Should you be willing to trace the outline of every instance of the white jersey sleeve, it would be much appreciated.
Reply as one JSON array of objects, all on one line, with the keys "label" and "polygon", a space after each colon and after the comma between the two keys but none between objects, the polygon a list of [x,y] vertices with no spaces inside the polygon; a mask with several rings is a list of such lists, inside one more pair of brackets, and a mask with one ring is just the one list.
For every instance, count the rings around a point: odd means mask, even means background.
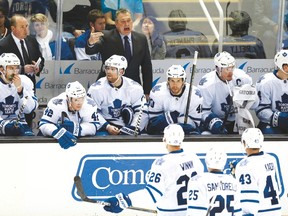
[{"label": "white jersey sleeve", "polygon": [[195,216],[193,215],[202,216],[206,216],[209,210],[209,215],[215,215],[228,216],[233,215],[238,216],[242,216],[242,213],[240,201],[240,193],[238,183],[231,175],[227,175],[219,172],[218,173],[205,173],[196,176],[192,178],[189,182],[188,187],[187,216]]},{"label": "white jersey sleeve", "polygon": [[[147,178],[147,184],[145,189],[138,191],[129,194],[133,206],[146,207],[146,201],[151,200],[156,204],[158,213],[157,215],[172,215],[170,216],[184,215],[186,214],[187,200],[187,189],[188,183],[191,177],[200,174],[204,172],[204,167],[202,163],[197,156],[193,153],[186,153],[182,150],[172,152],[157,159],[152,163],[151,169]],[[142,195],[147,197],[140,196]]]},{"label": "white jersey sleeve", "polygon": [[46,136],[52,136],[52,132],[56,130],[58,128],[57,125],[61,121],[62,113],[63,112],[67,114],[68,116],[68,106],[67,102],[66,95],[65,93],[61,93],[61,94],[53,98],[48,102],[47,106],[44,111],[39,123],[39,128],[43,135]]},{"label": "white jersey sleeve", "polygon": [[275,73],[268,73],[260,77],[256,84],[256,89],[257,89],[260,101],[259,105],[256,110],[257,117],[258,117],[260,121],[266,123],[270,124],[272,115],[275,111],[284,112],[288,112],[288,106],[286,100],[287,94],[288,96],[287,82],[286,80],[282,80],[277,77],[276,77]]},{"label": "white jersey sleeve", "polygon": [[242,160],[237,164],[235,172],[236,178],[240,184],[241,195],[241,199],[243,214],[248,214],[259,215],[263,216],[266,215],[281,216],[281,205],[279,197],[280,184],[279,186],[276,175],[278,175],[277,166],[275,158],[271,155],[261,152],[258,154],[252,155]]}]

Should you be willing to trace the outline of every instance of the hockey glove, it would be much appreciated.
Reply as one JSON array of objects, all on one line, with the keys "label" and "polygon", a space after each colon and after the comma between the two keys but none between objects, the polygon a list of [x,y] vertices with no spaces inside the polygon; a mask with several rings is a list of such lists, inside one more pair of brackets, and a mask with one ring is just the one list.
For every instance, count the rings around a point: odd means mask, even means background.
[{"label": "hockey glove", "polygon": [[0,134],[2,134],[8,136],[20,136],[21,134],[21,128],[22,124],[20,123],[19,122],[17,127],[16,124],[16,120],[2,120],[0,124]]},{"label": "hockey glove", "polygon": [[67,149],[70,147],[75,146],[77,143],[77,138],[71,133],[64,128],[60,128],[62,129],[56,129],[56,130],[52,132],[52,136],[56,139],[58,140],[58,142],[62,148]]},{"label": "hockey glove", "polygon": [[199,129],[195,126],[197,125],[188,124],[180,123],[179,124],[182,128],[185,134],[187,135],[196,134],[194,135],[199,135],[200,133]]},{"label": "hockey glove", "polygon": [[111,204],[110,206],[104,206],[104,209],[109,212],[115,213],[119,213],[123,211],[123,209],[125,209],[131,206],[131,201],[129,197],[124,195],[123,193],[118,193],[120,194],[116,194],[115,197],[108,198],[108,199],[104,201],[107,202]]},{"label": "hockey glove", "polygon": [[130,125],[133,119],[134,112],[131,106],[125,106],[122,110],[121,114],[123,121],[125,124],[126,125]]},{"label": "hockey glove", "polygon": [[223,121],[219,118],[218,117],[218,116],[212,113],[206,118],[204,123],[207,128],[213,133],[211,134],[228,134],[228,132],[224,126],[223,125]]},{"label": "hockey glove", "polygon": [[175,111],[171,112],[166,112],[153,118],[149,119],[149,121],[146,128],[147,133],[150,134],[154,135],[157,134],[162,134],[164,129],[170,124],[175,123],[179,122],[178,121],[177,119],[179,115],[179,112]]},{"label": "hockey glove", "polygon": [[172,112],[165,112],[165,117],[168,124],[175,123],[179,122],[178,121],[177,119],[179,115],[179,112],[178,111],[174,111]]},{"label": "hockey glove", "polygon": [[120,129],[120,134],[123,135],[129,135],[134,136],[135,134],[135,127],[133,126],[126,126],[125,128],[125,126]]},{"label": "hockey glove", "polygon": [[279,127],[283,129],[287,129],[288,127],[288,113],[284,112],[275,111],[272,116],[271,121],[271,122],[272,127]]},{"label": "hockey glove", "polygon": [[74,136],[79,137],[81,134],[81,129],[82,129],[80,125],[79,124],[74,122],[67,119],[64,119],[64,121],[61,125],[60,123],[59,126],[60,128],[64,128],[68,131],[72,133]]}]

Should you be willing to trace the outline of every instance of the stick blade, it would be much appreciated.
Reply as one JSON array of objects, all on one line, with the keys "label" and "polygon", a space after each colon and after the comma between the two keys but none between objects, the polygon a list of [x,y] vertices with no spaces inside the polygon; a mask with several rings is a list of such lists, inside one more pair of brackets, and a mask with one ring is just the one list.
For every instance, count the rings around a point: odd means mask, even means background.
[{"label": "stick blade", "polygon": [[75,186],[77,190],[77,192],[81,199],[84,200],[87,198],[83,188],[82,182],[80,176],[75,176],[74,179]]}]

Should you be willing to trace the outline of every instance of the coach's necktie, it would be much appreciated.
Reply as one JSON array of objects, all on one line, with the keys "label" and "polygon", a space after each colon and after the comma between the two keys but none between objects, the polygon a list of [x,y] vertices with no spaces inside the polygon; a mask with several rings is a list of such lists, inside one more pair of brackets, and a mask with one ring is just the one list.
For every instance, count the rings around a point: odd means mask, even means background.
[{"label": "coach's necktie", "polygon": [[24,41],[22,40],[20,40],[22,52],[24,62],[25,66],[26,64],[30,64],[30,62],[28,54],[26,49],[24,45]]},{"label": "coach's necktie", "polygon": [[128,36],[124,36],[124,39],[125,43],[124,41],[125,48],[124,46],[125,50],[125,56],[127,60],[127,62],[129,62],[132,56],[131,52],[131,48]]}]

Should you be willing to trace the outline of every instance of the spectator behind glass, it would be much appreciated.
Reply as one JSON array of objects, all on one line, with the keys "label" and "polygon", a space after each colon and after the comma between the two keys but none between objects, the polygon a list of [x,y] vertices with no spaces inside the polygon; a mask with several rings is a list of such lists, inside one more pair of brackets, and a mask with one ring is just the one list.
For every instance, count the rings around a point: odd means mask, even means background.
[{"label": "spectator behind glass", "polygon": [[169,19],[168,23],[171,31],[164,33],[164,38],[166,42],[166,46],[167,50],[166,54],[166,58],[191,58],[194,56],[194,52],[197,51],[199,52],[198,57],[203,58],[211,58],[211,51],[206,37],[203,33],[186,28],[187,22],[185,13],[182,10],[178,9],[176,10],[172,10],[169,15]]},{"label": "spectator behind glass", "polygon": [[[88,5],[83,4],[83,1],[79,1],[79,4],[77,4],[71,9],[67,11],[64,10],[63,15],[63,25],[64,37],[67,38],[78,38],[81,34],[85,32],[85,30],[89,28],[87,17],[87,14],[93,9],[97,9],[101,10],[101,5],[100,0],[89,0],[90,4],[90,6]],[[68,0],[67,2],[70,6],[71,4]]]},{"label": "spectator behind glass", "polygon": [[115,24],[116,12],[118,9],[123,8],[127,9],[131,12],[132,18],[134,21],[133,26],[136,27],[139,23],[143,15],[144,10],[142,0],[117,0],[119,1],[111,0],[101,0],[101,4],[102,12],[104,13],[106,21],[106,29],[110,29],[115,28]]},{"label": "spectator behind glass", "polygon": [[159,22],[154,17],[150,16],[149,16],[141,19],[140,23],[139,27],[140,26],[142,33],[146,36],[148,44],[151,57],[151,59],[164,59],[166,54],[166,45],[163,37],[159,32]]},{"label": "spectator behind glass", "polygon": [[[35,36],[37,41],[39,44],[40,50],[45,60],[51,60],[55,59],[55,52],[56,44],[55,37],[50,29],[48,29],[49,24],[48,19],[44,14],[40,13],[33,15],[30,20],[32,27],[36,34]],[[61,47],[61,60],[70,60],[74,59],[73,55],[69,46],[69,45],[63,37],[62,36]]]},{"label": "spectator behind glass", "polygon": [[96,53],[91,55],[86,54],[85,50],[85,46],[90,36],[91,31],[94,32],[102,32],[105,28],[105,19],[104,15],[101,11],[97,9],[94,9],[89,12],[87,17],[88,19],[90,29],[86,31],[76,39],[74,48],[77,60],[101,60],[101,55],[100,53]]},{"label": "spectator behind glass", "polygon": [[8,20],[7,15],[7,11],[6,13],[5,9],[0,7],[0,41],[7,36],[7,35],[11,33],[10,29],[6,26],[7,20]]},{"label": "spectator behind glass", "polygon": [[20,14],[27,18],[28,20],[35,14],[40,13],[44,14],[48,17],[50,13],[50,15],[52,20],[56,23],[57,13],[57,6],[55,0],[12,0],[10,7],[9,17],[11,17],[15,14]]},{"label": "spectator behind glass", "polygon": [[[230,13],[229,17],[233,18],[231,21],[227,21],[232,32],[232,34],[228,36],[224,36],[223,41],[223,51],[227,51],[235,57],[238,58],[261,59],[265,59],[266,57],[262,41],[258,38],[254,36],[248,34],[248,30],[252,22],[250,17],[248,13],[244,11],[239,11],[237,10]],[[216,38],[212,47],[212,54],[215,55],[218,51],[218,43]]]}]

